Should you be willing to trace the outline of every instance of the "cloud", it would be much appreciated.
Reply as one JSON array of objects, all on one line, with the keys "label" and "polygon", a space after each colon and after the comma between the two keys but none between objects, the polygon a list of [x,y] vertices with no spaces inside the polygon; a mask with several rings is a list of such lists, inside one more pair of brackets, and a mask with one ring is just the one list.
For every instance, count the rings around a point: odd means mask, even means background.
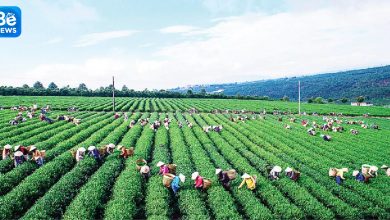
[{"label": "cloud", "polygon": [[104,32],[88,34],[81,36],[79,40],[72,46],[77,47],[84,47],[88,46],[95,45],[102,42],[114,39],[128,37],[136,33],[137,33],[137,31],[131,30],[119,30],[121,31],[116,31]]},{"label": "cloud", "polygon": [[198,29],[197,27],[186,25],[174,25],[176,26],[171,26],[160,29],[160,32],[163,33],[167,34],[178,33],[182,34],[183,33],[189,33]]}]

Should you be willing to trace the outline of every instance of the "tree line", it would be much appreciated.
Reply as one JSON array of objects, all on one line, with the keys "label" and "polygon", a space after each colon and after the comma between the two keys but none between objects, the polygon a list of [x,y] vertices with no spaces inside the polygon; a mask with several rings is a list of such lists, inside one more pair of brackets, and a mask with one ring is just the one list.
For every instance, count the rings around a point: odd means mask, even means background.
[{"label": "tree line", "polygon": [[[81,83],[78,87],[73,88],[68,85],[61,88],[57,86],[53,81],[45,88],[43,84],[39,80],[30,87],[27,83],[20,87],[4,86],[0,86],[0,95],[5,96],[75,96],[98,97],[108,97],[112,96],[113,86],[111,85],[105,87],[101,87],[96,89],[89,89],[85,83]],[[186,93],[167,91],[169,90],[150,90],[146,89],[142,91],[137,91],[130,89],[124,85],[120,90],[115,87],[115,97],[140,97],[163,98],[201,98],[224,99],[241,99],[262,100],[267,99],[266,97],[250,96],[227,96],[222,93],[214,94],[210,94],[203,90],[195,94],[192,90],[188,90]]]}]

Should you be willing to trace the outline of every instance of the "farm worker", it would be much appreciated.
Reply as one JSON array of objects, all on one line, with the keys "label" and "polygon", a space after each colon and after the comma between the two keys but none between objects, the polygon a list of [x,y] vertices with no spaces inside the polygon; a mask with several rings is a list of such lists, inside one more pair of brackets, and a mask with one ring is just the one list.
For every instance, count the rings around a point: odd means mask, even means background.
[{"label": "farm worker", "polygon": [[164,122],[164,125],[167,130],[169,130],[169,122]]},{"label": "farm worker", "polygon": [[33,117],[32,113],[28,111],[27,113],[27,117],[31,119],[33,118]]},{"label": "farm worker", "polygon": [[95,146],[92,146],[88,147],[88,152],[89,150],[88,154],[89,156],[93,156],[96,160],[100,160],[100,154],[96,147]]},{"label": "farm worker", "polygon": [[171,183],[171,187],[175,195],[176,195],[180,187],[180,182],[184,183],[185,181],[185,176],[183,174],[179,174],[179,176],[175,176],[172,181]]},{"label": "farm worker", "polygon": [[372,177],[376,177],[377,175],[378,167],[376,166],[370,166],[369,171],[368,169],[368,174]]},{"label": "farm worker", "polygon": [[301,122],[302,126],[306,127],[308,124],[309,123],[305,120],[301,120],[303,121]]},{"label": "farm worker", "polygon": [[354,176],[356,181],[367,183],[369,182],[370,176],[368,175],[362,174],[364,173],[357,171],[359,170],[355,170],[352,175]]},{"label": "farm worker", "polygon": [[203,176],[202,178],[199,174],[199,172],[194,172],[191,177],[191,179],[195,181],[194,184],[195,188],[200,190],[203,189]]},{"label": "farm worker", "polygon": [[15,167],[19,166],[20,165],[25,161],[26,161],[24,157],[22,152],[20,151],[16,151],[14,154],[14,163]]},{"label": "farm worker", "polygon": [[228,171],[222,171],[222,169],[216,169],[216,175],[218,176],[218,180],[222,183],[223,187],[227,190],[230,189],[230,182],[231,180],[227,172]]},{"label": "farm worker", "polygon": [[10,157],[10,150],[12,147],[12,146],[8,144],[4,146],[2,153],[2,159],[4,160]]},{"label": "farm worker", "polygon": [[348,172],[348,168],[336,169],[337,168],[332,168],[330,169],[334,171],[331,176],[335,177],[335,180],[338,185],[341,185],[342,184],[344,179],[345,179],[343,175],[344,175],[345,172]]},{"label": "farm worker", "polygon": [[283,169],[279,166],[274,166],[270,172],[269,175],[269,179],[272,180],[277,180],[279,177],[280,173],[282,170]]},{"label": "farm worker", "polygon": [[23,154],[25,160],[28,160],[29,156],[28,153],[29,155],[29,151],[26,147],[19,145],[15,146],[14,149],[15,153],[17,151],[21,151]]},{"label": "farm worker", "polygon": [[140,172],[140,173],[144,179],[145,180],[147,180],[150,176],[150,169],[148,165],[145,165],[141,167]]},{"label": "farm worker", "polygon": [[135,120],[131,120],[129,127],[129,128],[133,128],[136,123]]},{"label": "farm worker", "polygon": [[72,121],[73,124],[78,125],[81,123],[81,119],[77,119],[75,117]]},{"label": "farm worker", "polygon": [[387,168],[386,173],[386,175],[390,177],[390,168]]},{"label": "farm worker", "polygon": [[322,135],[321,133],[321,137],[324,139],[322,140],[329,141],[331,140],[331,136],[329,135]]},{"label": "farm worker", "polygon": [[312,136],[315,136],[316,134],[316,130],[315,132],[314,128],[311,128],[307,130],[308,134]]},{"label": "farm worker", "polygon": [[33,145],[32,147],[31,145],[30,152],[32,152],[33,153],[32,158],[36,162],[38,166],[42,166],[44,163],[44,158],[41,152],[42,151],[37,150],[37,148]]},{"label": "farm worker", "polygon": [[121,145],[119,145],[118,148],[118,150],[122,151],[121,152],[120,157],[123,157],[125,159],[129,158],[127,157],[129,156],[125,147]]},{"label": "farm worker", "polygon": [[379,126],[375,124],[373,124],[372,126],[371,124],[371,129],[377,129],[378,131],[379,127]]},{"label": "farm worker", "polygon": [[80,147],[80,149],[79,147],[76,153],[76,160],[77,162],[81,161],[84,157],[86,149],[84,147]]},{"label": "farm worker", "polygon": [[117,119],[121,116],[117,113],[114,114],[114,119]]},{"label": "farm worker", "polygon": [[179,128],[181,129],[183,126],[182,122],[179,122],[178,125]]},{"label": "farm worker", "polygon": [[240,189],[246,182],[246,184],[248,189],[253,190],[256,188],[256,176],[253,176],[253,177],[246,173],[245,172],[241,178],[244,180],[241,183],[238,188]]},{"label": "farm worker", "polygon": [[128,119],[128,114],[126,113],[122,114],[124,115],[124,120],[127,121]]},{"label": "farm worker", "polygon": [[358,130],[352,129],[350,130],[351,134],[356,135],[360,132],[356,131]]},{"label": "farm worker", "polygon": [[190,121],[190,123],[188,123],[188,127],[191,128],[193,127],[193,125]]},{"label": "farm worker", "polygon": [[160,167],[159,174],[164,175],[168,173],[169,173],[169,169],[167,165],[165,163],[161,161],[159,161],[156,166],[159,167]]},{"label": "farm worker", "polygon": [[287,124],[283,127],[286,129],[291,129],[290,125]]},{"label": "farm worker", "polygon": [[108,154],[112,154],[114,152],[115,146],[115,145],[111,143],[107,145],[106,152]]},{"label": "farm worker", "polygon": [[300,172],[297,171],[292,169],[293,168],[288,167],[285,169],[286,175],[286,176],[290,178],[291,180],[296,181],[298,180],[300,176]]}]

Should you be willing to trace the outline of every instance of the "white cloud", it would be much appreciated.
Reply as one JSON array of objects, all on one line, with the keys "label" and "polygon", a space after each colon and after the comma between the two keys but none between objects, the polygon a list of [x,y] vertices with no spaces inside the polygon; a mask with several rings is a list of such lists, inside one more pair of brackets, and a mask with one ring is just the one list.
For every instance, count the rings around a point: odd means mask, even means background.
[{"label": "white cloud", "polygon": [[197,30],[198,28],[193,26],[185,25],[174,25],[176,26],[171,26],[160,29],[160,32],[163,33],[170,33],[168,34],[175,33],[188,33]]},{"label": "white cloud", "polygon": [[88,34],[81,36],[79,40],[72,46],[77,47],[84,47],[93,45],[106,41],[114,39],[128,37],[136,33],[137,33],[137,31],[131,30],[119,30],[121,31],[116,31],[104,32]]}]

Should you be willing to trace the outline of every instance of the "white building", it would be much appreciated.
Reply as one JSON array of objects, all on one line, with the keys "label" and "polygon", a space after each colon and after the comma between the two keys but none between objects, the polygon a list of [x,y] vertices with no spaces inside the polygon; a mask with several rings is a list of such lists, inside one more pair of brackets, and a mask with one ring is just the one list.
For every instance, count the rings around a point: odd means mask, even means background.
[{"label": "white building", "polygon": [[351,102],[351,106],[373,106],[373,104],[369,102],[359,102],[361,103],[357,102]]}]

